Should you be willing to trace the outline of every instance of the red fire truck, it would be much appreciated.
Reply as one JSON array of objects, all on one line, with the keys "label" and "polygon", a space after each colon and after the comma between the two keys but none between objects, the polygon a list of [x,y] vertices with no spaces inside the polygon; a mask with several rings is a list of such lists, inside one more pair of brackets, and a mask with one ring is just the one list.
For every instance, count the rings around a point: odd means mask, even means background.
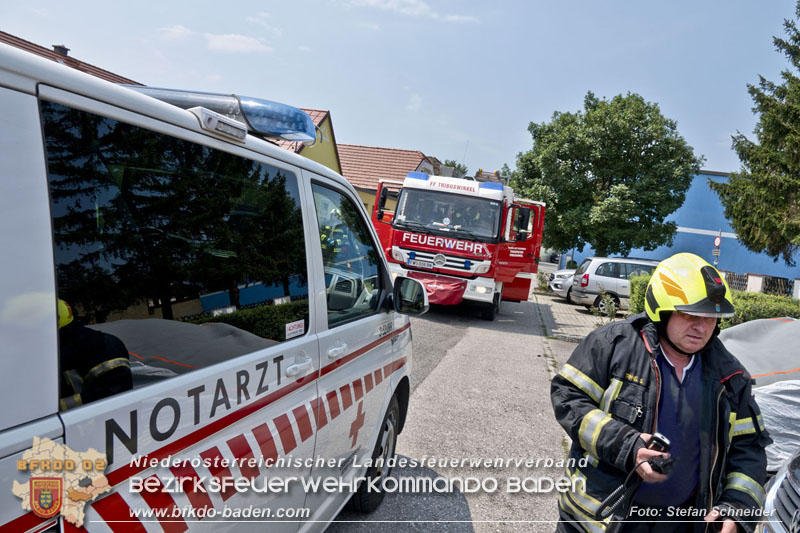
[{"label": "red fire truck", "polygon": [[418,279],[426,288],[430,304],[455,305],[464,300],[481,304],[484,319],[494,320],[502,300],[519,302],[527,300],[533,275],[537,272],[543,228],[545,203],[516,198],[512,189],[499,183],[482,182],[410,172],[403,181],[381,180],[377,190],[377,200],[371,217],[393,275],[402,275]]}]

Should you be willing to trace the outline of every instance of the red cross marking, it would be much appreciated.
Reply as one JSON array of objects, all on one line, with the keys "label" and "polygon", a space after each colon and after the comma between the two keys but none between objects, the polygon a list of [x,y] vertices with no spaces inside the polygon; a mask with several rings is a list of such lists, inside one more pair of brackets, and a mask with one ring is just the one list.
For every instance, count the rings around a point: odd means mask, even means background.
[{"label": "red cross marking", "polygon": [[359,402],[357,415],[355,419],[351,425],[349,436],[353,439],[352,443],[351,448],[355,447],[358,437],[359,430],[363,427],[365,419],[365,415],[363,412],[363,401]]}]

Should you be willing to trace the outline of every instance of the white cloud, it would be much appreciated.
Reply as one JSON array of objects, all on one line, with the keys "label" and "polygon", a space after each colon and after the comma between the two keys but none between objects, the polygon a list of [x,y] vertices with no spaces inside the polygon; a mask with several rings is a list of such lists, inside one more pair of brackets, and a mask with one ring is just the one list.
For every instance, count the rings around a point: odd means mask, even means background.
[{"label": "white cloud", "polygon": [[444,20],[448,22],[459,23],[478,23],[479,19],[475,16],[461,15],[444,15]]},{"label": "white cloud", "polygon": [[357,26],[371,31],[378,32],[382,29],[380,27],[378,24],[370,23],[361,23]]},{"label": "white cloud", "polygon": [[186,39],[194,35],[193,31],[181,25],[175,25],[167,27],[161,28],[160,27],[159,32],[164,39],[172,41],[181,41]]},{"label": "white cloud", "polygon": [[344,0],[344,5],[351,7],[365,7],[378,9],[408,16],[421,17],[444,21],[454,23],[475,23],[480,22],[478,18],[474,16],[453,14],[443,15],[434,10],[431,6],[422,0]]},{"label": "white cloud", "polygon": [[255,16],[247,17],[247,22],[259,25],[275,38],[279,38],[283,36],[283,31],[279,28],[269,24],[268,20],[271,15],[267,12],[258,12]]},{"label": "white cloud", "polygon": [[411,112],[417,112],[421,109],[422,103],[422,97],[416,93],[412,93],[410,96],[409,101],[406,107],[406,111]]},{"label": "white cloud", "polygon": [[239,34],[216,34],[204,33],[204,37],[210,50],[232,53],[270,53],[274,49],[266,45],[259,39]]},{"label": "white cloud", "polygon": [[298,46],[297,49],[302,52],[311,52],[314,50],[310,47],[300,45],[302,46]]}]

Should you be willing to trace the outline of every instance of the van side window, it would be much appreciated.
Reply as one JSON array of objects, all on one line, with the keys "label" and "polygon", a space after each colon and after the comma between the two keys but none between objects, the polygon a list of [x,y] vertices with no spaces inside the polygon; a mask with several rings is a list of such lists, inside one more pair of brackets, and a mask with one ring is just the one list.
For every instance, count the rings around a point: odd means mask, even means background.
[{"label": "van side window", "polygon": [[629,279],[634,276],[649,275],[655,270],[655,266],[649,265],[627,263],[623,265],[626,267],[624,277],[625,279]]},{"label": "van side window", "polygon": [[297,177],[291,172],[195,143],[55,103],[40,102],[48,170],[58,294],[62,409],[91,401],[247,354],[306,333],[309,313],[305,246]]},{"label": "van side window", "polygon": [[378,252],[373,243],[367,226],[354,203],[348,198],[333,190],[317,184],[312,184],[320,236],[327,294],[328,322],[331,325],[351,319],[358,316],[371,313],[377,309],[381,287]]},{"label": "van side window", "polygon": [[619,276],[619,264],[607,262],[608,263],[603,263],[597,267],[596,271],[596,275],[599,276],[609,277],[616,278]]}]

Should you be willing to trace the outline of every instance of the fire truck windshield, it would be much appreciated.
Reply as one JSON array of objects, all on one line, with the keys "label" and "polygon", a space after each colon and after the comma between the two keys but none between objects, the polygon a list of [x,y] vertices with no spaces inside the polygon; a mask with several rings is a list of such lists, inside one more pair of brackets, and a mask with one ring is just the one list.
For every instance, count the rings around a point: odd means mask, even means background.
[{"label": "fire truck windshield", "polygon": [[403,188],[393,222],[395,227],[409,231],[417,231],[425,233],[439,233],[458,236],[457,238],[487,242],[496,240],[499,234],[501,205],[499,201],[464,195],[409,188]]}]

